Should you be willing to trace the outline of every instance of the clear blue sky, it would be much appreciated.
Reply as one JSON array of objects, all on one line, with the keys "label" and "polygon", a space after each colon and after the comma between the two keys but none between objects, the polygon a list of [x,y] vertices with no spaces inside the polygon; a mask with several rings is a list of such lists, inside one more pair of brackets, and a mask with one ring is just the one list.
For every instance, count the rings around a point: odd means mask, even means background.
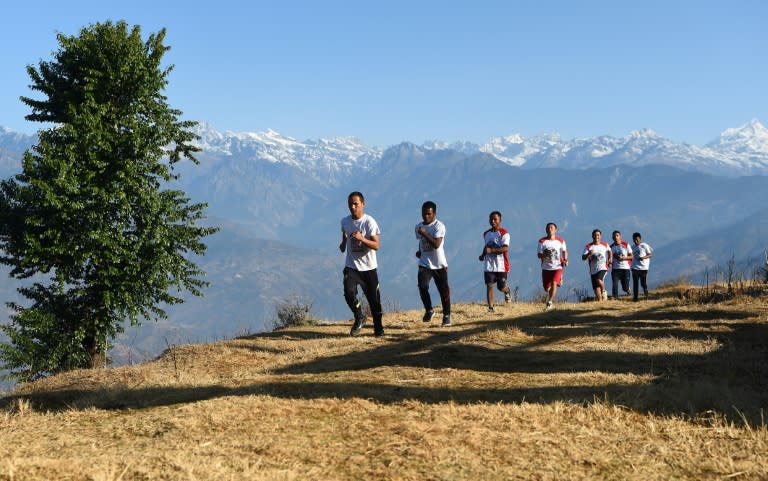
[{"label": "clear blue sky", "polygon": [[49,59],[58,46],[55,33],[76,34],[80,28],[99,21],[118,20],[141,26],[145,34],[167,28],[167,63],[176,65],[166,93],[172,106],[184,111],[184,118],[206,121],[218,130],[261,131],[270,128],[301,140],[355,135],[367,143],[383,147],[406,140],[419,143],[427,139],[485,141],[492,137],[517,133],[527,136],[558,131],[565,139],[606,135],[623,136],[633,129],[650,128],[673,140],[700,145],[714,139],[725,128],[738,126],[754,118],[768,123],[768,4],[764,0],[696,1],[462,1],[292,1],[123,1],[9,1],[3,6],[0,37],[0,126],[32,134],[39,126],[23,120],[29,110],[17,98],[32,95],[24,66]]}]

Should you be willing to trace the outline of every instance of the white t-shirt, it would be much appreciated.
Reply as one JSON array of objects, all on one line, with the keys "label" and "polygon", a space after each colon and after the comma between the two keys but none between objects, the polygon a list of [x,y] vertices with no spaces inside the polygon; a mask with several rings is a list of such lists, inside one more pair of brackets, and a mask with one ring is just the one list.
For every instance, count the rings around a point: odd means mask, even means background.
[{"label": "white t-shirt", "polygon": [[[422,222],[416,225],[415,230],[416,237],[419,242],[419,250],[421,253],[419,260],[419,265],[430,269],[440,269],[448,266],[444,250],[446,229],[444,224],[440,221],[436,219],[430,224],[425,224]],[[438,248],[434,248],[428,240],[418,232],[422,226],[426,229],[427,233],[434,239],[442,238],[443,240]]]},{"label": "white t-shirt", "polygon": [[374,218],[366,213],[359,219],[353,219],[351,215],[344,217],[341,221],[341,230],[347,234],[347,238],[345,266],[362,272],[372,270],[377,268],[377,264],[376,251],[367,247],[365,244],[353,238],[351,234],[355,231],[360,231],[365,238],[369,239],[376,235],[380,235],[380,230],[378,225]]},{"label": "white t-shirt", "polygon": [[609,245],[605,242],[601,241],[596,244],[591,242],[585,245],[583,255],[588,255],[590,256],[586,259],[589,265],[590,274],[593,275],[601,271],[604,271],[608,269],[608,254],[611,250]]},{"label": "white t-shirt", "polygon": [[648,270],[650,265],[650,258],[644,259],[640,259],[641,256],[645,256],[654,252],[651,246],[641,241],[638,245],[632,244],[632,250],[633,256],[631,268],[635,270]]},{"label": "white t-shirt", "polygon": [[548,255],[541,259],[541,266],[542,270],[558,270],[563,268],[561,260],[567,252],[566,241],[560,237],[556,237],[550,240],[548,237],[544,237],[539,240],[538,244],[537,253],[540,254],[547,252]]},{"label": "white t-shirt", "polygon": [[612,264],[612,269],[630,269],[630,260],[619,260],[619,256],[626,256],[631,253],[631,249],[629,245],[626,241],[622,240],[618,243],[611,244],[611,249],[613,257]]},{"label": "white t-shirt", "polygon": [[[509,262],[507,252],[499,254],[485,254],[484,261],[484,268],[485,272],[509,272]],[[509,247],[510,241],[510,235],[504,228],[500,227],[495,231],[490,229],[484,232],[483,236],[484,238],[485,247],[499,248],[505,246]]]}]

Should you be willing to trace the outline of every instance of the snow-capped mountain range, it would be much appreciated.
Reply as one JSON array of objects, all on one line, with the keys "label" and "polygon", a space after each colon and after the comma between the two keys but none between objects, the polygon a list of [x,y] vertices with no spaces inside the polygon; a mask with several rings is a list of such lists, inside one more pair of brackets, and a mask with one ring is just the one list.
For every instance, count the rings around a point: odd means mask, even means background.
[{"label": "snow-capped mountain range", "polygon": [[[565,140],[555,133],[526,138],[518,134],[494,138],[482,145],[469,142],[455,142],[427,141],[419,147],[424,150],[449,149],[468,154],[486,153],[509,165],[526,169],[547,168],[581,169],[619,165],[641,166],[653,164],[662,164],[688,170],[722,176],[768,175],[768,129],[755,118],[740,127],[727,129],[716,139],[702,147],[670,141],[650,129],[635,130],[624,137],[601,136],[589,138]],[[196,129],[203,152],[202,157],[225,161],[229,158],[285,164],[298,168],[316,179],[334,183],[354,171],[371,169],[384,155],[386,149],[372,147],[353,137],[301,141],[271,130],[264,132],[219,132],[206,123],[200,123]],[[35,138],[0,127],[0,157],[6,158],[33,143]]]},{"label": "snow-capped mountain range", "polygon": [[622,138],[603,136],[584,139],[562,140],[558,134],[548,134],[526,139],[519,134],[495,138],[483,145],[460,143],[449,144],[434,142],[425,145],[431,148],[448,148],[468,153],[485,152],[510,165],[525,168],[537,168],[554,167],[569,169],[579,169],[620,165],[640,166],[654,164],[661,164],[716,175],[732,176],[768,174],[768,129],[755,119],[737,128],[727,129],[715,140],[702,147],[676,143],[659,135],[651,129],[637,130]]},{"label": "snow-capped mountain range", "polygon": [[768,152],[768,131],[758,120],[754,119],[752,121],[737,128],[728,129],[723,132],[718,139],[706,145],[713,149],[724,152],[743,153]]},{"label": "snow-capped mountain range", "polygon": [[[563,140],[558,134],[547,134],[526,139],[518,134],[494,138],[482,145],[466,142],[449,143],[437,141],[424,142],[420,147],[425,150],[440,149],[454,150],[467,154],[486,153],[509,165],[528,169],[547,168],[581,169],[619,165],[643,166],[653,164],[662,164],[688,170],[723,176],[768,175],[768,129],[755,119],[737,128],[727,129],[715,140],[702,147],[671,141],[648,129],[636,130],[621,138],[604,136],[582,139]],[[299,141],[271,130],[261,133],[221,133],[202,123],[197,129],[204,152],[246,156],[276,162],[289,163],[308,172],[331,174],[371,168],[384,154],[385,150],[368,146],[356,138],[336,138],[329,140]]]},{"label": "snow-capped mountain range", "polygon": [[327,164],[327,159],[336,159],[339,164],[349,166],[371,158],[376,158],[380,156],[382,150],[366,146],[362,141],[354,137],[300,141],[284,135],[270,129],[265,132],[228,132],[221,133],[205,123],[200,123],[195,130],[200,137],[199,144],[206,152],[219,152],[229,155],[233,155],[247,153],[253,156],[272,162],[282,162],[298,165],[322,166]]}]

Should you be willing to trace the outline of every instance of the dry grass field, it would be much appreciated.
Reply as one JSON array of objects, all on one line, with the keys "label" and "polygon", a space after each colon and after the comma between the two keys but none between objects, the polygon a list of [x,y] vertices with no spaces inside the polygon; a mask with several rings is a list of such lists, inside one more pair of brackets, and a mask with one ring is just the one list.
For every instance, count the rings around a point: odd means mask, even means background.
[{"label": "dry grass field", "polygon": [[768,479],[768,428],[764,419],[768,402],[768,296],[740,296],[709,303],[693,302],[683,287],[671,287],[646,301],[563,304],[545,313],[539,304],[513,303],[488,314],[483,305],[455,304],[451,328],[421,322],[421,311],[385,314],[386,337],[373,338],[370,321],[360,337],[348,337],[349,322],[289,329],[209,344],[173,346],[154,362],[127,367],[68,373],[22,386],[0,400],[0,480],[411,480],[571,480]]}]

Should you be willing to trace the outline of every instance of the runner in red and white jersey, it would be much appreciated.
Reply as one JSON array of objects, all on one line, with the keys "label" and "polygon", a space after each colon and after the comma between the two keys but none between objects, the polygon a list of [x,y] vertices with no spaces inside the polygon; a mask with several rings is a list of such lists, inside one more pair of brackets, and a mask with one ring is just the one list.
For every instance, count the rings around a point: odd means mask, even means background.
[{"label": "runner in red and white jersey", "polygon": [[498,290],[504,293],[506,303],[511,302],[510,288],[507,284],[507,276],[509,269],[508,253],[510,241],[510,235],[501,225],[502,216],[500,212],[494,211],[489,214],[489,225],[492,227],[483,233],[484,245],[483,251],[479,258],[484,264],[484,279],[486,286],[486,294],[489,312],[494,312],[494,283]]},{"label": "runner in red and white jersey", "polygon": [[601,240],[601,231],[595,228],[592,232],[592,242],[586,244],[582,255],[582,259],[588,262],[591,282],[595,295],[595,301],[607,300],[607,293],[604,280],[608,269],[612,261],[612,252],[610,246],[605,242]]},{"label": "runner in red and white jersey", "polygon": [[538,241],[537,252],[537,256],[541,261],[543,287],[547,294],[546,309],[552,309],[557,290],[562,283],[563,268],[567,266],[568,260],[567,246],[565,240],[557,235],[557,225],[554,223],[547,223],[546,228],[547,236],[543,237]]}]

